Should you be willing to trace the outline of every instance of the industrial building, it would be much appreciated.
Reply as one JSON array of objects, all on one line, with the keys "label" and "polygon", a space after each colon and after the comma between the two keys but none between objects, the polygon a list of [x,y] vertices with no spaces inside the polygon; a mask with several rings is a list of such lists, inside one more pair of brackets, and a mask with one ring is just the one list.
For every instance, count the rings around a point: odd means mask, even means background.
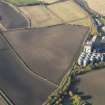
[{"label": "industrial building", "polygon": [[85,42],[87,43],[84,44],[84,48],[83,51],[80,55],[78,59],[78,63],[80,66],[84,66],[84,67],[88,65],[89,64],[93,64],[94,65],[96,63],[105,61],[105,36],[101,36],[95,35],[97,36],[92,36],[94,37],[90,40]]},{"label": "industrial building", "polygon": [[94,43],[93,44],[93,51],[97,53],[105,53],[105,36],[97,36],[97,37]]}]

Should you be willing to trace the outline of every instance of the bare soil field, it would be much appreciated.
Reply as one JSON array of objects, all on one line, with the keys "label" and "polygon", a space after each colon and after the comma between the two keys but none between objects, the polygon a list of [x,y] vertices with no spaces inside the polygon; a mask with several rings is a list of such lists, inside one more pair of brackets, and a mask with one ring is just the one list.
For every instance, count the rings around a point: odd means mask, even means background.
[{"label": "bare soil field", "polygon": [[67,24],[77,25],[79,25],[86,26],[92,28],[92,23],[90,17],[86,16],[88,17],[81,19],[74,21],[73,21]]},{"label": "bare soil field", "polygon": [[90,8],[99,13],[105,16],[105,1],[103,0],[86,0],[86,1],[88,4]]},{"label": "bare soil field", "polygon": [[77,86],[80,92],[84,92],[82,93],[88,97],[87,100],[91,103],[93,104],[91,105],[105,105],[105,69],[99,69],[101,70],[91,72],[84,75],[81,75],[80,78],[80,82],[78,86]]},{"label": "bare soil field", "polygon": [[38,5],[40,6],[30,6],[20,7],[20,9],[23,13],[24,11],[24,13],[27,17],[31,19],[31,26],[34,27],[42,27],[54,25],[59,24],[63,23],[62,22],[57,16],[53,15],[54,14],[49,11],[48,10],[47,8],[41,5],[42,6]]},{"label": "bare soil field", "polygon": [[89,30],[86,28],[81,26],[63,25],[57,25],[59,26],[48,27],[36,29],[28,30],[21,30],[5,32],[4,34],[7,39],[14,48],[31,70],[33,72],[49,80],[50,81],[55,83],[58,84],[64,75],[68,70],[68,69],[72,62],[74,56],[79,48],[81,44],[81,43]]},{"label": "bare soil field", "polygon": [[8,29],[9,28],[24,28],[28,26],[27,20],[18,12],[13,8],[7,4],[6,4],[2,2],[0,2],[0,22],[4,27]]},{"label": "bare soil field", "polygon": [[74,24],[87,26],[91,27],[90,26],[91,23],[90,18],[86,12],[72,0],[70,1],[65,1],[57,3],[55,3],[50,5],[42,6],[44,5],[34,6],[27,6],[19,7],[22,12],[28,17],[31,19],[32,27],[50,26],[53,25],[64,23],[70,24]]},{"label": "bare soil field", "polygon": [[[11,49],[7,47],[5,50],[1,49],[0,52],[0,90],[2,90],[14,104],[15,105],[42,105],[42,104],[47,98],[50,94],[56,87],[50,84],[46,81],[30,73],[25,66],[26,65],[23,65],[14,53],[14,52],[10,50]],[[0,96],[0,105],[7,105],[3,100]],[[5,46],[6,46],[5,43],[0,41]]]},{"label": "bare soil field", "polygon": [[67,22],[70,21],[68,22],[72,21],[71,22],[75,20],[79,20],[79,19],[84,18],[89,15],[82,9],[73,1],[71,0],[72,1],[67,1],[59,3],[53,4],[54,5],[49,5],[48,7],[50,10],[51,11],[56,14],[61,18]]}]

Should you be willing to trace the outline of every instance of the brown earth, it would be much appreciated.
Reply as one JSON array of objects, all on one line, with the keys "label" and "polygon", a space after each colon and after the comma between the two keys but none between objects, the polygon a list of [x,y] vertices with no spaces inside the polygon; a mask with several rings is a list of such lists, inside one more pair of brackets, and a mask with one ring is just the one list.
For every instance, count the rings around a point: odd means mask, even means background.
[{"label": "brown earth", "polygon": [[0,3],[0,25],[1,23],[4,27],[1,28],[3,29],[4,31],[6,27],[6,29],[15,28],[24,28],[28,27],[28,23],[26,19],[25,19],[23,15],[18,12],[12,7],[5,3],[1,2]]},{"label": "brown earth", "polygon": [[57,84],[59,83],[64,75],[68,70],[69,67],[72,62],[73,58],[78,50],[82,42],[88,31],[88,28],[85,28],[81,26],[63,25],[59,25],[57,26],[49,27],[37,29],[27,30],[21,30],[5,32],[4,34],[6,38],[23,60],[28,66],[31,70],[33,72],[39,75],[48,80]]},{"label": "brown earth", "polygon": [[104,83],[105,79],[105,69],[103,69],[101,70],[95,71],[88,73],[84,75],[81,75],[80,78],[80,82],[78,86],[77,86],[79,90],[79,91],[84,93],[84,97],[85,95],[89,97],[89,96],[92,97],[87,100],[91,103],[93,104],[91,105],[105,105],[105,81]]},{"label": "brown earth", "polygon": [[48,9],[41,5],[38,6],[30,6],[20,7],[20,9],[30,20],[31,18],[31,27],[42,27],[54,25],[59,24],[63,23],[62,22],[59,18],[54,15],[53,16],[53,12],[52,14],[51,12],[47,10]]},{"label": "brown earth", "polygon": [[[22,64],[19,59],[15,54],[9,47],[7,44],[9,44],[6,41],[0,38],[0,91],[2,90],[11,101],[12,102],[16,105],[42,105],[43,102],[47,99],[48,95],[50,95],[52,91],[53,91],[57,88],[56,87],[50,84],[45,80],[42,79],[37,76],[34,75],[29,72],[28,71],[25,65]],[[5,101],[0,97],[0,105],[7,105]]]}]

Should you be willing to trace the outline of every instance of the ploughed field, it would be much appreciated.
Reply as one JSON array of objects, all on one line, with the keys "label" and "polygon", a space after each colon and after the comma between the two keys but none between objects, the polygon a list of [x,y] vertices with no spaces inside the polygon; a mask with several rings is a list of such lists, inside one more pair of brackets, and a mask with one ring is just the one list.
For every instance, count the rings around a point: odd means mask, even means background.
[{"label": "ploughed field", "polygon": [[[2,90],[14,104],[15,105],[42,105],[42,104],[47,98],[50,93],[56,89],[56,86],[50,84],[46,81],[42,79],[37,76],[32,74],[29,72],[28,71],[25,65],[22,64],[19,59],[11,49],[9,48],[7,43],[2,39],[0,39],[0,90]],[[7,105],[7,104],[0,96],[0,105]]]},{"label": "ploughed field", "polygon": [[[91,104],[92,102],[92,105],[105,105],[105,69],[99,69],[101,70],[96,71],[98,70],[85,74],[85,75],[78,76],[80,77],[80,82],[78,86],[77,87],[79,91],[79,92],[83,92],[83,95],[86,96],[87,96],[87,102],[88,100]],[[85,98],[86,100],[86,97]]]},{"label": "ploughed field", "polygon": [[9,28],[24,28],[28,27],[28,25],[27,21],[23,15],[19,13],[20,12],[15,9],[17,8],[14,8],[5,3],[0,1],[0,22],[4,27],[8,29]]},{"label": "ploughed field", "polygon": [[32,72],[58,85],[64,75],[68,70],[69,66],[70,67],[73,60],[73,58],[79,49],[80,46],[83,41],[85,36],[86,36],[88,31],[89,31],[88,28],[80,26],[64,25],[57,25],[59,26],[48,27],[36,29],[26,30],[17,30],[5,32],[4,35],[9,42],[16,51],[20,57],[29,68]]}]

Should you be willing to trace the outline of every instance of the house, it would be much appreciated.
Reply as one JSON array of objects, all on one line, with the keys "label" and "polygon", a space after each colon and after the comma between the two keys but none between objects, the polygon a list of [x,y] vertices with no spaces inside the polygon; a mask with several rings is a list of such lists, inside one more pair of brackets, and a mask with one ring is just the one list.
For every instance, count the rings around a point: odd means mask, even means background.
[{"label": "house", "polygon": [[92,43],[90,42],[86,42],[86,44],[84,46],[84,52],[89,53],[93,52],[92,51]]},{"label": "house", "polygon": [[89,53],[91,53],[93,50],[93,46],[96,41],[97,37],[97,35],[94,35],[96,36],[92,36],[94,37],[89,41],[86,42],[84,46],[84,52]]}]

